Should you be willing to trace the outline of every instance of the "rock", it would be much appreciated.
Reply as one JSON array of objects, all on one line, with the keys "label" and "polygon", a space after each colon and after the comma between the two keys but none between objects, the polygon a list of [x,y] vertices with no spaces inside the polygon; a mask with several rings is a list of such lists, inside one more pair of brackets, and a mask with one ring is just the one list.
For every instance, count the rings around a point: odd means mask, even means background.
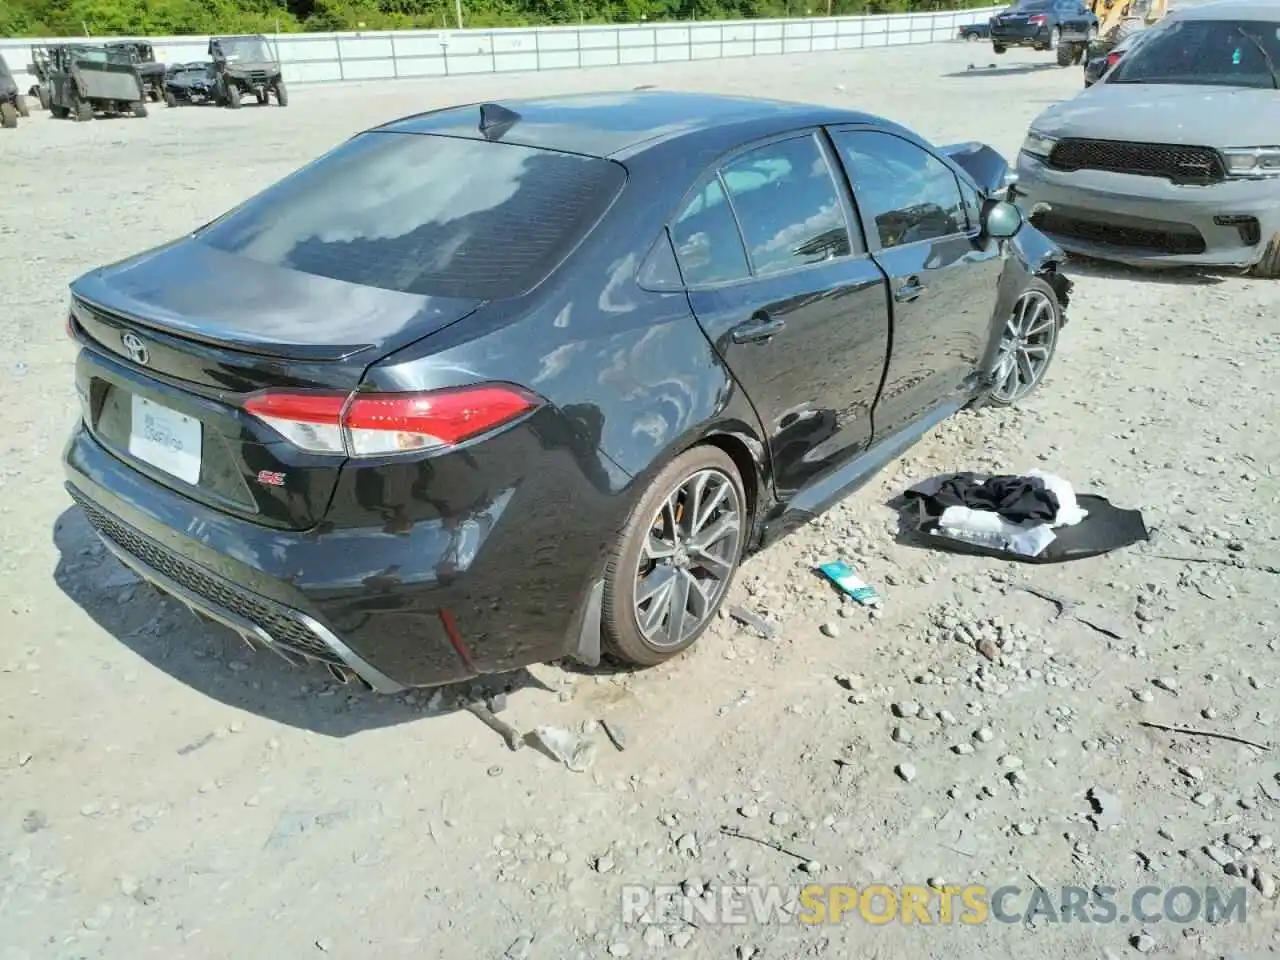
[{"label": "rock", "polygon": [[1204,853],[1219,866],[1224,866],[1234,861],[1236,857],[1235,853],[1222,846],[1217,844],[1204,847]]},{"label": "rock", "polygon": [[909,744],[913,741],[913,737],[910,731],[906,728],[902,726],[898,726],[893,729],[891,736],[894,741],[903,744]]},{"label": "rock", "polygon": [[608,948],[608,952],[611,957],[626,957],[631,955],[631,949],[627,944],[620,942],[614,942]]},{"label": "rock", "polygon": [[1192,802],[1202,807],[1210,807],[1216,802],[1216,798],[1214,794],[1207,792],[1199,792],[1192,796]]},{"label": "rock", "polygon": [[784,810],[774,811],[770,818],[771,825],[780,826],[785,826],[791,823],[792,817],[787,811]]},{"label": "rock", "polygon": [[959,743],[952,746],[952,751],[958,755],[968,755],[974,753],[974,747],[968,743]]},{"label": "rock", "polygon": [[693,939],[693,934],[687,930],[680,930],[671,935],[672,945],[678,949],[682,950],[687,948],[691,943]]},{"label": "rock", "polygon": [[1254,844],[1253,838],[1239,833],[1233,833],[1228,835],[1224,838],[1227,845],[1241,852],[1245,852],[1253,848]]},{"label": "rock", "polygon": [[976,641],[975,648],[981,655],[989,661],[995,662],[999,659],[1000,653],[999,649],[993,640],[986,636],[983,636]]},{"label": "rock", "polygon": [[908,763],[902,763],[895,766],[895,771],[902,780],[908,783],[912,782],[916,775],[916,770],[912,764]]},{"label": "rock", "polygon": [[648,926],[645,931],[643,938],[643,942],[648,949],[657,951],[666,945],[666,936],[663,930],[657,926]]},{"label": "rock", "polygon": [[607,854],[599,856],[595,859],[592,865],[594,870],[599,873],[604,874],[611,872],[615,866],[613,858]]},{"label": "rock", "polygon": [[1198,781],[1204,779],[1204,773],[1202,769],[1197,766],[1181,766],[1177,769],[1185,776],[1194,781]]},{"label": "rock", "polygon": [[1001,767],[1007,770],[1017,769],[1022,766],[1022,761],[1018,756],[1007,754],[999,757],[998,762]]},{"label": "rock", "polygon": [[1179,689],[1177,679],[1170,677],[1159,677],[1152,681],[1153,685],[1162,690],[1172,693],[1176,693]]},{"label": "rock", "polygon": [[1138,701],[1145,703],[1150,703],[1154,701],[1154,695],[1148,690],[1143,689],[1141,690],[1135,690],[1133,694]]},{"label": "rock", "polygon": [[891,709],[894,714],[901,718],[912,718],[918,716],[921,708],[918,702],[909,700],[893,704]]},{"label": "rock", "polygon": [[985,743],[991,742],[994,738],[994,732],[988,727],[983,727],[974,732],[973,737],[980,742]]},{"label": "rock", "polygon": [[1257,850],[1263,852],[1272,850],[1275,846],[1273,838],[1269,835],[1264,834],[1256,837],[1254,842]]},{"label": "rock", "polygon": [[1272,899],[1276,897],[1277,891],[1277,883],[1274,877],[1269,873],[1260,869],[1255,872],[1252,882],[1262,897],[1266,899]]},{"label": "rock", "polygon": [[1089,818],[1098,831],[1106,830],[1121,823],[1123,806],[1121,800],[1112,793],[1095,786],[1089,789],[1087,796],[1092,805],[1094,813]]},{"label": "rock", "polygon": [[48,823],[46,816],[39,810],[30,810],[24,817],[22,823],[22,828],[25,833],[33,834],[46,827]]},{"label": "rock", "polygon": [[822,872],[822,865],[819,861],[813,860],[809,860],[800,864],[800,869],[804,872],[810,875],[816,875]]},{"label": "rock", "polygon": [[1139,952],[1144,954],[1153,952],[1157,945],[1155,939],[1145,932],[1131,936],[1130,941],[1133,948]]},{"label": "rock", "polygon": [[1017,834],[1024,837],[1032,835],[1036,833],[1036,827],[1034,823],[1028,822],[1019,822],[1014,828]]},{"label": "rock", "polygon": [[1202,709],[1201,714],[1204,719],[1213,720],[1218,717],[1218,713],[1216,709],[1211,706]]},{"label": "rock", "polygon": [[755,818],[759,812],[759,808],[757,804],[753,802],[747,802],[738,808],[738,813],[743,817],[749,819]]},{"label": "rock", "polygon": [[330,952],[332,948],[332,941],[327,938],[320,938],[314,941],[314,945],[322,952]]},{"label": "rock", "polygon": [[835,638],[839,637],[840,633],[839,625],[834,622],[826,622],[821,625],[820,629],[823,634],[830,638]]},{"label": "rock", "polygon": [[692,833],[686,833],[679,837],[676,842],[676,848],[679,853],[689,858],[697,858],[700,853],[696,838]]}]

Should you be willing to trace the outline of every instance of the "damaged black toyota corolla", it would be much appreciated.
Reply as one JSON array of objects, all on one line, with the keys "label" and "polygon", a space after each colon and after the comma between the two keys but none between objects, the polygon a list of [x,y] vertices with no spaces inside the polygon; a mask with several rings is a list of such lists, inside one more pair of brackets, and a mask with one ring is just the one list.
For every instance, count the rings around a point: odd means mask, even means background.
[{"label": "damaged black toyota corolla", "polygon": [[743,556],[839,501],[943,419],[971,402],[1011,404],[1038,386],[1055,352],[1068,290],[1059,251],[1003,200],[1005,162],[977,143],[938,150],[901,127],[873,116],[818,106],[692,94],[636,91],[455,107],[415,116],[362,133],[188,237],[83,276],[72,285],[70,332],[80,345],[76,375],[83,415],[64,453],[70,492],[114,554],[148,580],[256,643],[384,691],[447,682],[567,656],[595,663],[602,650],[632,664],[657,664],[693,644],[716,611]]}]

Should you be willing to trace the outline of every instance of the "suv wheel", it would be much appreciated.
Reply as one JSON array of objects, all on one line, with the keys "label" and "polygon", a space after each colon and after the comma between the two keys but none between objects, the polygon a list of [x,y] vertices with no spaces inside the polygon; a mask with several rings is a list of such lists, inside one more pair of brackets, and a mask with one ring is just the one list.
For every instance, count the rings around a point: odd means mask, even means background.
[{"label": "suv wheel", "polygon": [[1061,308],[1054,290],[1043,279],[1033,278],[1015,303],[1004,329],[993,375],[995,382],[985,400],[987,405],[1005,407],[1010,406],[1031,394],[1042,381],[1054,357],[1062,320]]},{"label": "suv wheel", "polygon": [[234,84],[228,83],[225,88],[224,99],[227,107],[234,109],[238,109],[241,105],[241,94],[239,88]]},{"label": "suv wheel", "polygon": [[288,105],[288,92],[283,79],[276,82],[274,89],[275,95],[279,106],[284,107]]},{"label": "suv wheel", "polygon": [[16,128],[18,125],[18,120],[19,114],[14,104],[8,101],[4,101],[0,103],[0,127],[7,128]]},{"label": "suv wheel", "polygon": [[628,663],[647,667],[665,661],[691,646],[711,623],[728,590],[740,560],[749,522],[742,479],[730,456],[714,446],[701,446],[685,452],[659,473],[639,503],[609,556],[602,611],[605,639],[608,650]]}]

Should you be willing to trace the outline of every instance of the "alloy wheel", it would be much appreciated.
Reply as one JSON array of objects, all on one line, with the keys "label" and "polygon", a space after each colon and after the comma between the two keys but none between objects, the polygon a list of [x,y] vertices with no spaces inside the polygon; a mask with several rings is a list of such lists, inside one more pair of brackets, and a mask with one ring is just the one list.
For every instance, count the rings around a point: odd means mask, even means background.
[{"label": "alloy wheel", "polygon": [[653,519],[637,564],[634,611],[638,628],[648,644],[659,649],[674,647],[697,632],[713,613],[728,586],[737,563],[744,522],[743,507],[734,482],[718,469],[701,469],[684,480],[665,499]]},{"label": "alloy wheel", "polygon": [[1031,392],[1039,383],[1054,353],[1058,331],[1057,313],[1048,296],[1040,290],[1029,290],[1018,299],[1006,324],[1002,338],[995,373],[995,385],[991,393],[1002,403],[1012,403]]}]

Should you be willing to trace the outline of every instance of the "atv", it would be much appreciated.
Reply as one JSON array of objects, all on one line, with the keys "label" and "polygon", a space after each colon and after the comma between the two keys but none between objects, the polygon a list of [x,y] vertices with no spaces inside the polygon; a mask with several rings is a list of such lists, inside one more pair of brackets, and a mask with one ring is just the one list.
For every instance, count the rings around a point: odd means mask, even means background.
[{"label": "atv", "polygon": [[17,128],[19,117],[28,117],[29,113],[25,98],[19,91],[17,84],[1,53],[0,56],[0,127],[7,128]]},{"label": "atv", "polygon": [[211,62],[197,62],[171,65],[164,80],[164,100],[167,106],[175,107],[181,104],[199,104],[216,102],[217,98],[218,81]]},{"label": "atv", "polygon": [[96,112],[111,115],[129,113],[138,118],[147,117],[144,88],[133,61],[128,54],[99,45],[75,43],[54,45],[43,49],[48,57],[48,76],[45,84],[49,97],[49,110],[56,119],[71,118],[78,121],[92,120]]},{"label": "atv", "polygon": [[146,99],[156,103],[163,96],[164,80],[167,70],[165,63],[156,63],[153,46],[149,42],[131,41],[118,41],[105,44],[107,50],[124,54],[132,60],[142,82]]},{"label": "atv", "polygon": [[264,35],[255,36],[215,37],[210,39],[208,49],[217,79],[217,103],[233,109],[240,108],[244,96],[253,95],[260,106],[268,104],[273,93],[279,106],[288,106],[288,96],[278,57]]}]

